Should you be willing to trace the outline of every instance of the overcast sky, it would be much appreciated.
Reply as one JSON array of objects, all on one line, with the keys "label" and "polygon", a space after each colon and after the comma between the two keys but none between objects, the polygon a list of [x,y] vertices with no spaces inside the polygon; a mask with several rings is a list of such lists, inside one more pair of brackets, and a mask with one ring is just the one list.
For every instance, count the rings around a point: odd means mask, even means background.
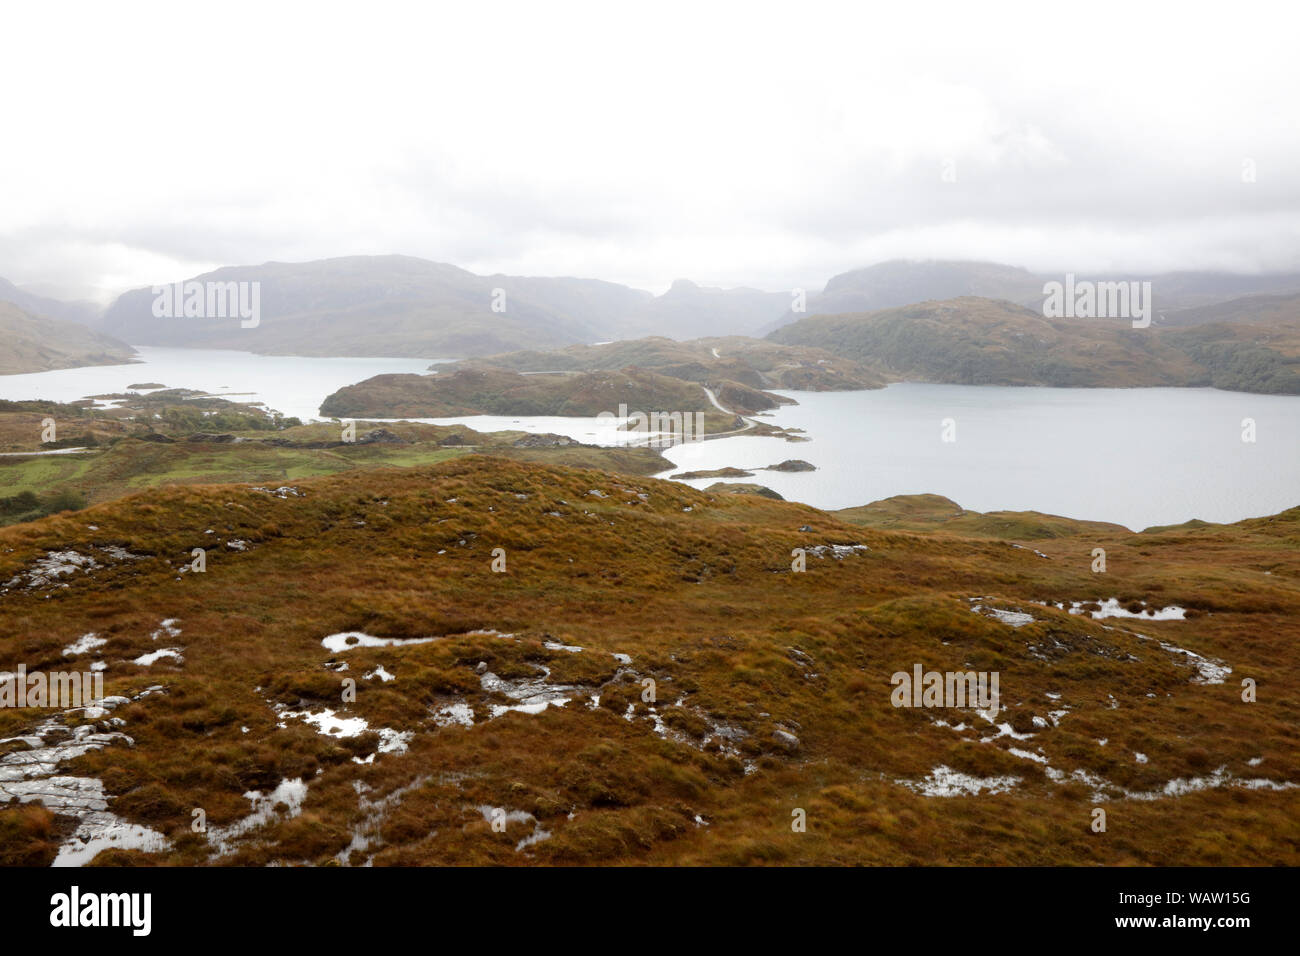
[{"label": "overcast sky", "polygon": [[1284,4],[1027,3],[631,4],[279,4],[213,3],[7,4],[0,70],[0,276],[51,294],[104,298],[128,288],[184,278],[216,266],[398,252],[456,264],[480,273],[595,276],[661,292],[678,276],[713,285],[819,289],[831,274],[890,258],[981,258],[1046,270],[1300,270],[1300,59],[1294,52],[1298,16]]}]

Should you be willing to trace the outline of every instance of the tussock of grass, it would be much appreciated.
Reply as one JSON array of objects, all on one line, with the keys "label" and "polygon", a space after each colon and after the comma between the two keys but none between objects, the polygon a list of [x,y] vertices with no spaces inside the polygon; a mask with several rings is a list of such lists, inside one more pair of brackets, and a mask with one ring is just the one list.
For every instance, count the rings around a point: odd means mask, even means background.
[{"label": "tussock of grass", "polygon": [[[190,829],[193,808],[203,808],[210,826],[230,825],[251,811],[247,794],[299,777],[309,784],[301,814],[279,813],[217,864],[384,864],[1238,863],[1297,862],[1300,792],[1218,788],[1167,800],[1110,800],[1108,834],[1088,831],[1093,795],[1074,770],[1144,793],[1225,766],[1238,776],[1298,781],[1295,622],[1300,619],[1300,512],[1209,528],[1109,537],[1091,525],[1038,542],[1047,560],[996,538],[854,525],[802,505],[704,491],[607,470],[558,467],[474,454],[419,467],[354,469],[294,483],[301,495],[280,497],[239,484],[170,486],[0,531],[0,584],[49,551],[120,547],[138,557],[0,595],[2,666],[64,667],[63,647],[92,630],[105,638],[106,692],[130,696],[155,683],[166,689],[115,710],[135,743],[90,751],[59,770],[102,779],[116,814],[167,833],[173,848],[162,854],[104,853],[100,863],[205,864],[212,849]],[[918,664],[941,671],[996,670],[1015,739],[973,713],[892,707],[890,675]],[[0,807],[0,861],[46,861],[69,824],[38,807]],[[548,679],[575,688],[566,705],[489,719],[491,706],[513,702],[481,687],[480,666],[505,680]],[[1189,621],[1095,620],[1034,603],[1114,598],[1205,610]],[[1020,777],[1007,794],[927,798],[895,782],[921,780],[941,765],[978,778]],[[364,718],[367,733],[340,739],[278,714],[274,706]],[[864,543],[870,550],[789,573],[790,550],[819,543]],[[1204,685],[1160,640],[1231,664],[1228,682]],[[431,642],[330,652],[320,640],[342,631]],[[165,644],[184,647],[184,664],[131,665],[128,660]],[[971,598],[1036,619],[1018,629],[972,610]],[[456,701],[468,704],[475,726],[436,726],[433,713]],[[406,753],[375,753],[383,729],[412,733]],[[40,715],[5,709],[0,734],[17,736]],[[479,806],[532,815],[494,833]],[[207,573],[179,572],[195,546],[208,548]],[[1057,781],[1011,746],[1046,757],[1068,779]],[[1111,572],[1091,573],[1091,548],[1107,547]],[[1240,677],[1259,681],[1259,703],[1240,702]],[[151,639],[162,618],[177,618],[180,636]],[[792,809],[807,811],[808,832],[790,832]],[[372,837],[365,851],[348,850],[359,827]],[[506,548],[507,573],[491,571],[496,547]],[[356,701],[342,700],[344,679],[356,680]],[[655,702],[643,701],[644,679],[655,681]],[[551,836],[516,850],[538,828]],[[777,731],[797,737],[797,749],[781,745]],[[365,807],[397,794],[381,813]],[[364,677],[380,666],[395,680]]]}]

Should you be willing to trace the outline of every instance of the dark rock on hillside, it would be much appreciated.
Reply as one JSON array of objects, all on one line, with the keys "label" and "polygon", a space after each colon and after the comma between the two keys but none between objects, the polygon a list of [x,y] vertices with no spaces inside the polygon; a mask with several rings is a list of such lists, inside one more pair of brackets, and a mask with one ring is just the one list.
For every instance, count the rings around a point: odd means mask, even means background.
[{"label": "dark rock on hillside", "polygon": [[514,447],[527,448],[568,447],[581,445],[581,443],[569,437],[550,433],[538,434],[524,436],[513,443]]},{"label": "dark rock on hillside", "polygon": [[780,495],[766,486],[750,483],[736,483],[718,482],[703,490],[710,493],[737,494],[752,494],[780,501],[786,500]]},{"label": "dark rock on hillside", "polygon": [[720,469],[693,471],[679,473],[671,476],[671,478],[681,480],[691,479],[752,477],[754,473],[733,467],[725,467]]},{"label": "dark rock on hillside", "polygon": [[375,443],[398,444],[409,444],[410,442],[384,428],[378,428],[370,431],[356,440],[355,444],[368,444]]}]

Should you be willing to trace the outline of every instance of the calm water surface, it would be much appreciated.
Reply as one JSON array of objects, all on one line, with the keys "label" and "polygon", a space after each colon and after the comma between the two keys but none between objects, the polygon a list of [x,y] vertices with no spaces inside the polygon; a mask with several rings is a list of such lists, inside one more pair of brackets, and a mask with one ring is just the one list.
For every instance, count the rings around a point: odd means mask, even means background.
[{"label": "calm water surface", "polygon": [[[1118,523],[1134,529],[1195,519],[1224,522],[1274,513],[1300,504],[1300,397],[1255,395],[1206,389],[1066,389],[908,384],[861,392],[783,393],[798,401],[760,420],[803,430],[810,441],[797,443],[744,435],[682,445],[664,451],[676,471],[739,467],[756,470],[792,457],[807,460],[819,469],[809,473],[757,472],[752,481],[769,486],[787,498],[830,509],[854,506],[894,495],[927,492],[943,495],[972,510],[1030,510]],[[203,390],[239,401],[256,401],[305,421],[318,417],[320,401],[338,388],[384,372],[424,373],[434,359],[268,357],[235,351],[139,347],[141,363],[0,376],[0,398],[70,401],[147,382]],[[615,444],[623,440],[612,421],[550,417],[478,416],[427,421],[464,424],[482,430],[513,429],[564,434],[588,443]],[[1254,419],[1256,441],[1243,442],[1243,419]],[[956,441],[942,441],[944,419],[954,420]],[[713,482],[706,479],[687,482],[700,488]]]},{"label": "calm water surface", "polygon": [[261,402],[272,409],[305,421],[319,417],[319,405],[324,398],[339,388],[383,373],[423,373],[428,369],[431,359],[393,358],[326,358],[259,355],[241,351],[135,346],[140,361],[132,364],[88,367],[17,375],[0,375],[0,398],[9,400],[40,399],[69,402],[91,395],[121,393],[131,384],[157,383],[168,387],[203,390],[236,402]]},{"label": "calm water surface", "polygon": [[[763,420],[804,430],[811,441],[797,444],[771,438],[736,437],[679,446],[664,453],[682,470],[768,466],[790,457],[807,460],[819,469],[810,473],[757,472],[753,479],[788,498],[828,509],[848,507],[899,494],[930,492],[943,495],[972,510],[1030,510],[1118,523],[1134,529],[1195,519],[1223,522],[1275,513],[1300,504],[1300,397],[1256,395],[1207,389],[1059,389],[900,384],[878,390],[828,393],[783,393],[799,401]],[[955,442],[942,442],[943,420],[956,421]],[[1255,442],[1242,441],[1245,418],[1255,420]]]}]

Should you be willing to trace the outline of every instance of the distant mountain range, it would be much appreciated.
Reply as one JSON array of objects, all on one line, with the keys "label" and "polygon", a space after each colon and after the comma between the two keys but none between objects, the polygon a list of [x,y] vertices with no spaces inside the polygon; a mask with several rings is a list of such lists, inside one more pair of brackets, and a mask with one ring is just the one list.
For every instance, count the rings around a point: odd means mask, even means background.
[{"label": "distant mountain range", "polygon": [[694,336],[704,327],[721,332],[751,332],[780,313],[789,297],[747,289],[727,290],[704,288],[681,279],[663,296],[598,279],[480,276],[457,267],[404,256],[340,258],[299,264],[271,263],[260,266],[224,268],[195,278],[199,282],[259,281],[262,313],[257,328],[244,328],[234,319],[156,318],[153,313],[154,292],[146,288],[123,294],[105,313],[99,325],[104,331],[138,344],[244,349],[269,354],[466,357],[526,348],[540,349],[649,335]]},{"label": "distant mountain range", "polygon": [[[244,327],[238,318],[155,317],[152,288],[128,291],[100,314],[90,305],[43,298],[0,279],[0,302],[11,302],[27,314],[81,323],[123,344],[240,349],[265,354],[466,358],[524,350],[548,351],[575,345],[664,337],[684,341],[702,336],[761,335],[815,315],[858,314],[971,296],[1005,301],[1039,312],[1045,282],[1065,277],[989,262],[894,260],[833,276],[822,291],[809,296],[803,313],[792,313],[793,292],[711,288],[680,279],[661,295],[602,280],[567,277],[481,276],[455,266],[407,256],[389,255],[227,267],[185,281],[203,283],[258,282],[260,306],[256,327]],[[1300,295],[1300,274],[1250,276],[1186,271],[1150,277],[1090,276],[1104,281],[1127,278],[1152,281],[1156,325],[1180,326],[1228,321],[1266,321],[1291,309],[1290,297]]]},{"label": "distant mountain range", "polygon": [[[269,354],[472,357],[523,349],[549,350],[569,345],[662,336],[682,340],[707,335],[761,335],[806,316],[869,311],[965,296],[1001,299],[1035,309],[1042,304],[1044,282],[1064,277],[987,262],[894,260],[831,277],[823,291],[808,298],[804,313],[792,313],[793,293],[705,287],[680,278],[662,296],[603,280],[563,277],[481,276],[455,266],[406,256],[391,255],[222,268],[186,281],[210,282],[259,281],[262,313],[256,329],[243,328],[233,319],[155,318],[152,289],[136,289],[121,296],[101,317],[98,328],[133,344],[244,349]],[[1149,276],[1091,276],[1102,279],[1152,280],[1158,324],[1178,322],[1170,313],[1215,305],[1250,294],[1300,293],[1300,274],[1249,276],[1197,272]]]},{"label": "distant mountain range", "polygon": [[[821,294],[809,296],[803,314],[788,310],[762,331],[766,333],[809,316],[876,311],[924,302],[971,296],[1002,300],[1037,309],[1044,300],[1043,286],[1050,281],[1064,281],[1065,273],[1033,273],[1021,268],[988,262],[892,260],[832,277]],[[1152,324],[1192,324],[1202,321],[1217,321],[1198,312],[1175,318],[1181,310],[1196,310],[1248,296],[1300,293],[1300,273],[1253,276],[1212,272],[1183,272],[1152,275],[1123,274],[1107,275],[1079,272],[1076,279],[1100,281],[1150,281],[1156,315]]]},{"label": "distant mountain range", "polygon": [[785,292],[768,292],[747,288],[723,289],[700,286],[688,280],[678,279],[664,295],[651,299],[644,312],[649,324],[643,335],[665,336],[680,340],[693,339],[701,336],[752,335],[768,321],[768,317],[778,315],[789,308],[792,294]]}]

